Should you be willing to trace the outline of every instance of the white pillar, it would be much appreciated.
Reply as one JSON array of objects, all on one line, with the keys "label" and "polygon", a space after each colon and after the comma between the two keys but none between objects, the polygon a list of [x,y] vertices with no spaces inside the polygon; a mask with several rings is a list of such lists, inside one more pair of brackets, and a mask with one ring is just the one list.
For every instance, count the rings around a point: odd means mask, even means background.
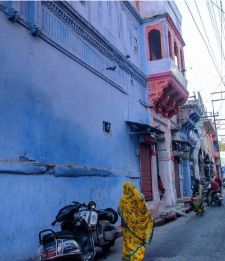
[{"label": "white pillar", "polygon": [[175,180],[174,167],[174,163],[172,159],[172,149],[171,145],[172,143],[171,139],[170,126],[168,126],[165,132],[165,139],[164,141],[157,144],[158,146],[158,151],[159,169],[159,173],[164,186],[166,190],[164,196],[162,200],[165,201],[168,206],[174,206],[176,203],[176,197]]},{"label": "white pillar", "polygon": [[159,191],[158,186],[157,168],[157,164],[156,155],[152,155],[151,163],[152,169],[152,183],[153,199],[155,201],[159,201],[160,199]]}]

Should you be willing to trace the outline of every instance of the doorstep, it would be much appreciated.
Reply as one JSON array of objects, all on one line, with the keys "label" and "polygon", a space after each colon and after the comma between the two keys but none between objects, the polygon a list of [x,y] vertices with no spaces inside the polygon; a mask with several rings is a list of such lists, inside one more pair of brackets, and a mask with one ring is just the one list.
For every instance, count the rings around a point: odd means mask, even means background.
[{"label": "doorstep", "polygon": [[162,210],[160,214],[155,220],[155,226],[161,226],[168,223],[168,222],[173,221],[180,217],[186,217],[187,215],[187,214],[191,212],[191,207],[185,203],[186,201],[183,203],[177,203],[176,206],[172,207],[166,207]]}]

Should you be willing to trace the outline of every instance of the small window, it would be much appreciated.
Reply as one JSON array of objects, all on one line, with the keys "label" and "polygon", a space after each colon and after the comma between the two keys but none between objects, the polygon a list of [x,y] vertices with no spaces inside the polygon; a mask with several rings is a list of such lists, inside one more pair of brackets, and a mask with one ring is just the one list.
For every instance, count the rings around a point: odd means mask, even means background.
[{"label": "small window", "polygon": [[83,5],[85,5],[85,0],[80,0],[79,2]]},{"label": "small window", "polygon": [[103,131],[107,133],[110,133],[111,131],[111,123],[106,121],[103,121]]},{"label": "small window", "polygon": [[159,30],[154,29],[150,31],[148,35],[149,46],[150,58],[151,61],[162,59],[161,39],[161,35]]}]

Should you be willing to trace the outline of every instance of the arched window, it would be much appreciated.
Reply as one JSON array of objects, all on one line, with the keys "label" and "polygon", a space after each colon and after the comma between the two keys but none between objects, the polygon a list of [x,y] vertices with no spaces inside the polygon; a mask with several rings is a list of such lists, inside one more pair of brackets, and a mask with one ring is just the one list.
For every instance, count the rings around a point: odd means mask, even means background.
[{"label": "arched window", "polygon": [[171,58],[172,59],[173,59],[173,55],[172,44],[171,34],[169,30],[168,33],[168,39],[169,51],[169,55]]},{"label": "arched window", "polygon": [[161,37],[160,32],[161,31],[154,29],[150,31],[148,35],[149,46],[150,58],[151,61],[162,59],[161,39]]}]

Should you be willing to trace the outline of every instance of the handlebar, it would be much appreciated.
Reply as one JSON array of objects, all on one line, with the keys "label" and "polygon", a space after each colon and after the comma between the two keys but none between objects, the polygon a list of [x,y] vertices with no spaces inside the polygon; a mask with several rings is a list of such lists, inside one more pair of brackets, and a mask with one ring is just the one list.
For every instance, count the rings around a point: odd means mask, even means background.
[{"label": "handlebar", "polygon": [[71,202],[74,204],[80,205],[80,207],[87,207],[87,204],[74,201]]},{"label": "handlebar", "polygon": [[72,203],[77,204],[82,204],[80,202],[72,201]]}]

